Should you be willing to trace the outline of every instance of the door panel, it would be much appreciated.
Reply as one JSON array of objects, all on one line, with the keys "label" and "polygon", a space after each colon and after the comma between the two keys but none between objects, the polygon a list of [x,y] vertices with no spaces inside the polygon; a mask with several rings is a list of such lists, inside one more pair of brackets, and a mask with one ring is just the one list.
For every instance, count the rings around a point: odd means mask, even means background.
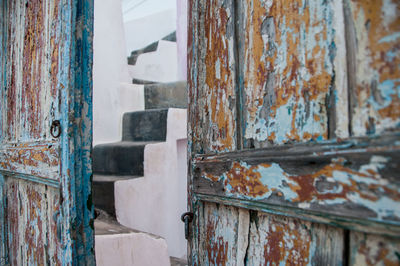
[{"label": "door panel", "polygon": [[16,1],[0,1],[0,42],[1,47],[0,62],[1,69],[0,82],[0,204],[0,264],[5,265],[47,265],[94,264],[93,237],[93,207],[91,203],[91,143],[92,127],[91,94],[93,10],[93,1],[47,0],[18,0]]},{"label": "door panel", "polygon": [[400,82],[399,78],[400,48],[399,40],[400,28],[400,5],[398,1],[365,1],[345,0],[348,40],[349,78],[351,90],[351,130],[355,136],[362,136],[368,134],[380,134],[385,131],[398,129],[400,120]]},{"label": "door panel", "polygon": [[372,234],[368,234],[357,232],[352,232],[350,236],[350,265],[399,265],[399,260],[400,240],[397,238],[390,238]]},{"label": "door panel", "polygon": [[60,209],[59,192],[57,189],[12,178],[6,176],[7,206],[6,210],[9,235],[8,242],[10,263],[13,265],[36,264],[40,265],[51,264],[61,264],[61,258],[57,255],[61,253],[60,232],[57,232],[57,228],[56,224]]},{"label": "door panel", "polygon": [[[220,265],[260,265],[285,262],[301,265],[353,265],[364,260],[370,264],[384,262],[400,263],[397,253],[400,234],[400,166],[398,86],[399,75],[398,60],[400,43],[398,23],[400,3],[393,1],[282,1],[241,0],[230,2],[208,1],[189,1],[188,81],[189,91],[189,208],[195,214],[189,244],[190,258],[193,265],[215,264]],[[208,48],[217,35],[219,39],[229,39],[233,52],[225,53],[229,58],[226,77],[232,77],[233,83],[220,85],[221,59],[217,60],[220,49],[228,49],[227,45]],[[216,145],[216,136],[226,136],[226,128],[235,141],[232,146]],[[214,25],[230,25],[225,31]],[[250,218],[240,221],[239,212]],[[216,108],[212,108],[211,101],[220,101]],[[211,117],[217,117],[225,123],[216,123]],[[222,134],[210,134],[211,129]]]},{"label": "door panel", "polygon": [[243,119],[245,148],[263,147],[290,142],[302,142],[312,140],[324,140],[337,135],[341,137],[347,137],[347,113],[342,110],[341,115],[335,116],[336,106],[347,111],[347,85],[344,74],[347,63],[342,59],[345,53],[344,30],[343,19],[343,8],[339,1],[316,2],[305,4],[301,1],[271,1],[249,0],[239,2],[238,11],[239,65],[243,68],[240,72],[243,95]]},{"label": "door panel", "polygon": [[249,265],[278,265],[282,263],[294,265],[305,265],[309,264],[318,265],[343,265],[343,239],[344,235],[343,230],[339,230],[333,227],[299,220],[281,216],[273,216],[254,212],[251,221],[249,237],[250,240],[248,250],[246,263]]},{"label": "door panel", "polygon": [[236,84],[235,63],[234,20],[229,18],[233,15],[233,0],[217,0],[209,1],[201,0],[198,7],[200,8],[196,14],[199,23],[206,25],[205,27],[193,28],[199,36],[195,42],[198,61],[192,63],[198,64],[198,72],[193,76],[193,80],[197,85],[192,93],[193,100],[197,102],[203,107],[192,111],[193,121],[199,121],[204,126],[194,128],[192,134],[196,141],[197,152],[202,153],[225,151],[231,151],[236,149],[236,92],[235,94]]}]

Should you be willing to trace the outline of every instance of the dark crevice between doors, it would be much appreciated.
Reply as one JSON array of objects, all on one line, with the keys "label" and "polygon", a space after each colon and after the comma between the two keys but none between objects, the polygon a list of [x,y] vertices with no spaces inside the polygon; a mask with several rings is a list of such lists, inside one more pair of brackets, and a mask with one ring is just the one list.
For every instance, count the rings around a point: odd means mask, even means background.
[{"label": "dark crevice between doors", "polygon": [[343,233],[344,234],[343,241],[343,266],[347,266],[350,265],[350,231],[348,230],[344,230]]},{"label": "dark crevice between doors", "polygon": [[343,0],[343,13],[344,17],[345,39],[346,46],[347,80],[348,84],[347,88],[348,96],[348,128],[349,136],[353,136],[352,123],[352,113],[354,109],[355,104],[356,104],[354,95],[355,91],[356,81],[356,49],[357,43],[354,23],[352,18],[350,4],[348,0]]},{"label": "dark crevice between doors", "polygon": [[243,116],[243,101],[242,97],[243,93],[242,94],[244,84],[242,72],[243,72],[242,65],[242,61],[240,55],[240,41],[241,37],[240,32],[241,19],[240,14],[240,5],[241,1],[237,1],[233,0],[233,6],[232,4],[234,10],[233,14],[234,26],[234,45],[235,77],[236,89],[235,87],[236,97],[236,143],[237,141],[236,150],[242,150],[244,146],[243,141],[243,131],[245,127],[243,124],[244,123]]}]

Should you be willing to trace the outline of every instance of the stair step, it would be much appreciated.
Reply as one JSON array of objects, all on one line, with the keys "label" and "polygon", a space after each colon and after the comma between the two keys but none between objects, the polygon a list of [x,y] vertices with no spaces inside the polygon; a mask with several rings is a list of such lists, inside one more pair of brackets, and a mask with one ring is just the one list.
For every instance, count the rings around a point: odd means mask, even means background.
[{"label": "stair step", "polygon": [[122,141],[165,141],[167,132],[167,123],[168,109],[157,109],[153,110],[149,110],[133,112],[125,113],[123,116]]},{"label": "stair step", "polygon": [[143,142],[138,142],[123,141],[114,143],[96,145],[93,149],[93,174],[125,176],[127,175],[136,176],[143,176],[144,169],[143,165],[144,157],[144,149],[147,144],[158,143],[153,141]]},{"label": "stair step", "polygon": [[96,264],[100,266],[104,265],[131,265],[135,266],[148,265],[170,265],[167,243],[163,238],[152,234],[131,229],[120,224],[116,220],[111,217],[103,218],[105,217],[99,217],[94,220],[95,234],[95,242]]},{"label": "stair step", "polygon": [[114,183],[120,180],[126,180],[141,177],[139,176],[120,176],[98,175],[95,174],[93,177],[92,188],[92,194],[93,201],[96,207],[101,210],[104,211],[112,217],[116,217]]},{"label": "stair step", "polygon": [[145,98],[145,109],[171,108],[187,108],[187,87],[186,89],[187,81],[178,81],[179,82],[149,84],[146,84],[144,88]]}]

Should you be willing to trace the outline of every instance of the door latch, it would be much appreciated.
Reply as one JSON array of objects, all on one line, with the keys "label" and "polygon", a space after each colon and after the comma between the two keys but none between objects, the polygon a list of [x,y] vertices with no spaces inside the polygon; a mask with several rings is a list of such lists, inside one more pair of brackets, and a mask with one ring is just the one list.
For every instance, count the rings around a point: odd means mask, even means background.
[{"label": "door latch", "polygon": [[51,137],[58,138],[61,134],[61,124],[59,120],[54,120],[51,125],[50,130],[50,134],[53,136]]},{"label": "door latch", "polygon": [[192,212],[186,212],[182,214],[181,217],[182,222],[184,222],[185,226],[185,239],[188,240],[189,236],[189,223],[191,223],[193,219],[194,215]]}]

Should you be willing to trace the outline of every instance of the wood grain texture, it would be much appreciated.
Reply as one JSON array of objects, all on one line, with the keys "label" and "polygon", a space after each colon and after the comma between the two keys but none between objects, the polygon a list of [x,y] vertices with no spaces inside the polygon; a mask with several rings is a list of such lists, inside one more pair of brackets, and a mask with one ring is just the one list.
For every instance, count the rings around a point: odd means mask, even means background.
[{"label": "wood grain texture", "polygon": [[[1,263],[11,259],[23,264],[41,265],[46,264],[81,264],[94,265],[93,207],[91,199],[92,75],[93,0],[59,0],[55,1],[45,0],[0,1],[0,39],[2,51],[0,58],[1,73],[0,108],[0,177],[7,176],[7,180],[0,180],[2,194],[9,198],[0,200],[1,223],[11,227],[11,233],[3,234],[5,228],[1,228],[0,241],[7,244],[1,246]],[[61,125],[61,136],[56,139],[50,136],[50,126],[53,120],[59,120]]]},{"label": "wood grain texture", "polygon": [[350,85],[351,95],[351,131],[356,136],[361,136],[369,134],[378,134],[398,128],[400,120],[400,7],[399,1],[380,0],[372,1],[368,1],[346,0],[347,16],[349,36],[347,38],[351,45],[348,50],[352,50],[353,55],[348,59],[354,62],[352,68],[349,68],[349,75],[354,79]]},{"label": "wood grain texture", "polygon": [[58,97],[60,89],[67,86],[57,78],[59,73],[64,70],[61,66],[66,58],[59,57],[59,52],[65,44],[62,39],[64,34],[59,30],[59,24],[63,19],[63,15],[59,10],[61,1],[24,1],[13,1],[3,5],[8,5],[4,20],[7,42],[4,47],[4,57],[5,61],[3,67],[4,78],[3,83],[6,89],[0,91],[1,105],[5,107],[1,113],[3,122],[0,131],[1,139],[8,142],[35,141],[53,139],[50,135],[50,127],[52,120],[56,119],[59,112],[59,104]]},{"label": "wood grain texture", "polygon": [[235,39],[235,25],[233,0],[215,0],[207,1],[203,0],[196,3],[196,10],[192,10],[189,49],[189,63],[191,67],[189,71],[190,78],[189,87],[190,100],[189,105],[191,122],[190,127],[193,149],[197,153],[204,153],[230,151],[236,149],[236,100]]},{"label": "wood grain texture", "polygon": [[367,234],[356,232],[351,232],[350,239],[350,253],[349,265],[388,265],[400,265],[400,240],[398,239],[390,238],[372,234]]},{"label": "wood grain texture", "polygon": [[[400,199],[400,184],[397,174],[400,169],[399,152],[400,146],[383,146],[385,141],[381,138],[373,141],[346,143],[334,145],[327,144],[324,151],[321,145],[307,145],[296,145],[278,150],[274,148],[254,151],[246,151],[216,156],[199,156],[195,162],[194,191],[197,193],[227,198],[241,199],[255,202],[289,207],[318,213],[332,217],[346,217],[350,219],[365,219],[365,221],[388,223],[399,226],[400,211],[398,207]],[[393,140],[387,140],[389,145]]]},{"label": "wood grain texture", "polygon": [[56,217],[60,210],[59,194],[57,190],[40,185],[36,185],[33,183],[12,179],[6,179],[7,201],[7,216],[6,225],[8,229],[8,246],[10,263],[14,265],[33,264],[43,265],[48,264],[57,265],[61,265],[61,245],[57,230],[58,229]]},{"label": "wood grain texture", "polygon": [[199,226],[198,230],[199,234],[199,248],[197,260],[195,264],[200,265],[244,265],[246,251],[248,243],[249,215],[248,211],[234,207],[211,203],[205,203],[200,207],[199,214]]},{"label": "wood grain texture", "polygon": [[0,147],[0,171],[4,171],[40,177],[46,179],[56,180],[59,181],[60,159],[59,145],[56,142],[43,144],[38,143],[20,144],[16,144]]},{"label": "wood grain texture", "polygon": [[310,222],[293,219],[281,216],[269,215],[261,213],[253,212],[250,229],[249,246],[247,253],[247,265],[343,265],[343,230],[327,226],[315,224]]},{"label": "wood grain texture", "polygon": [[[240,73],[243,89],[243,118],[245,147],[263,147],[273,144],[281,144],[291,142],[302,142],[312,140],[322,140],[337,136],[344,137],[348,136],[347,129],[347,85],[343,14],[343,8],[339,1],[308,2],[300,1],[271,1],[249,0],[240,2],[238,9],[240,14],[239,25],[239,64],[242,68]],[[341,111],[336,113],[336,107]]]}]

